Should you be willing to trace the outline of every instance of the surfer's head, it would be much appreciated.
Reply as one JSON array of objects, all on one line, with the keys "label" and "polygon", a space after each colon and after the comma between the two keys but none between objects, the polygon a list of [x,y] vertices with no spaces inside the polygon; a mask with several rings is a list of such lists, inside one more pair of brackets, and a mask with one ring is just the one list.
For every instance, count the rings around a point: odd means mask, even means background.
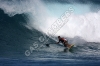
[{"label": "surfer's head", "polygon": [[60,38],[60,36],[57,37]]}]

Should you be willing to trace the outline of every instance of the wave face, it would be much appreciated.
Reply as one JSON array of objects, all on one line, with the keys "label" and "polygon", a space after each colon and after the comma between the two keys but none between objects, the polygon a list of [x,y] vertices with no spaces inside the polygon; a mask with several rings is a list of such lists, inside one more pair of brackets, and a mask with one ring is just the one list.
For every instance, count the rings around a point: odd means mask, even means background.
[{"label": "wave face", "polygon": [[39,36],[40,36],[43,34],[38,31],[34,29],[30,30],[24,26],[26,25],[24,24],[27,24],[26,17],[26,15],[24,14],[16,14],[15,16],[11,17],[10,17],[6,14],[2,11],[4,10],[0,10],[0,52],[1,52],[0,56],[9,57],[10,56],[11,57],[16,56],[16,54],[20,56],[21,54],[21,56],[25,56],[24,53],[25,51],[28,47],[29,46],[32,44],[33,44],[33,42],[38,40]]}]

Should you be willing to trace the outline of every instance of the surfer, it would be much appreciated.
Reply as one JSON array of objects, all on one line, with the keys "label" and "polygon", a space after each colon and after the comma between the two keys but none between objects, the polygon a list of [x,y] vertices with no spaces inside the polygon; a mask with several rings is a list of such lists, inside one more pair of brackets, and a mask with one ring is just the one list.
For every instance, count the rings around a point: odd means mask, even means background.
[{"label": "surfer", "polygon": [[59,44],[61,42],[64,46],[65,47],[70,47],[72,45],[68,44],[68,41],[66,39],[59,36],[58,35],[59,42],[56,43]]}]

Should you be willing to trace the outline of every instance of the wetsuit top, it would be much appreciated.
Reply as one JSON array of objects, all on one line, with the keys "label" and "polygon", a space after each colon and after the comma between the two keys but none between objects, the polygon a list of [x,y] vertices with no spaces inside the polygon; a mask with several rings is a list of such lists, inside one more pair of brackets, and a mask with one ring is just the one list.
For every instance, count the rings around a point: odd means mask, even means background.
[{"label": "wetsuit top", "polygon": [[60,42],[61,40],[62,44],[65,40],[64,38],[60,38],[59,41]]}]

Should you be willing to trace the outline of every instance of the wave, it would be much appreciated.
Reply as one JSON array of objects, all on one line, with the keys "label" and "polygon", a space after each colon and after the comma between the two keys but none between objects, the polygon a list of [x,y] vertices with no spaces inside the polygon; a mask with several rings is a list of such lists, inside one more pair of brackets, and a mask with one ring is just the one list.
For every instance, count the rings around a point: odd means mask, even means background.
[{"label": "wave", "polygon": [[[51,26],[53,22],[55,22],[58,17],[58,16],[56,17],[49,14],[52,14],[48,12],[50,12],[46,6],[46,4],[42,2],[39,0],[29,0],[29,3],[27,0],[21,1],[12,1],[14,0],[6,1],[0,0],[0,35],[0,52],[1,52],[0,56],[3,57],[26,57],[25,55],[25,51],[28,50],[30,50],[30,46],[36,45],[35,44],[36,41],[38,45],[45,44],[41,41],[44,41],[43,36],[45,39],[44,34],[47,38],[46,33],[49,25],[49,27]],[[63,36],[68,39],[69,43],[71,44],[75,44],[75,48],[74,46],[72,55],[75,54],[81,55],[83,56],[87,54],[88,55],[100,55],[100,46],[99,48],[100,43],[96,43],[97,42],[99,42],[99,31],[98,33],[99,27],[99,19],[97,14],[99,14],[99,12],[97,13],[91,14],[87,14],[85,18],[85,16],[79,16],[73,15],[71,18],[71,20],[74,20],[74,17],[76,22],[73,23],[73,21],[67,23],[58,33],[55,37],[55,39],[57,39],[56,36],[59,35]],[[37,57],[42,51],[44,55],[45,53],[45,52],[55,53],[59,54],[59,52],[62,52],[64,47],[55,44],[51,44],[57,41],[50,39],[49,37],[49,41],[47,41],[47,43],[51,43],[50,48],[45,47],[47,46],[42,47],[41,46],[39,50],[36,49],[35,52],[37,56],[35,57]],[[88,20],[91,15],[95,15],[95,19],[92,21],[94,22],[89,22]],[[97,24],[95,23],[94,25],[95,20],[96,20],[97,20]],[[55,4],[60,6],[62,5],[60,4]],[[53,4],[49,4],[47,6],[49,5],[49,6]],[[90,19],[91,20],[93,17],[90,18]],[[79,27],[80,25],[81,29]],[[92,30],[89,29],[92,28]],[[34,53],[33,51],[32,55]],[[93,43],[94,41],[95,43]],[[91,38],[92,37],[94,38]]]},{"label": "wave", "polygon": [[25,24],[27,24],[27,18],[25,17],[28,17],[24,14],[16,14],[15,16],[11,17],[10,17],[6,14],[2,11],[4,10],[0,10],[0,15],[1,13],[0,18],[0,52],[1,52],[0,56],[5,56],[9,57],[10,56],[11,57],[12,55],[12,57],[16,55],[22,55],[20,56],[24,55],[25,57],[24,53],[26,49],[30,46],[32,46],[30,45],[34,43],[32,42],[38,41],[38,38],[43,35],[42,33],[34,29],[34,28],[31,30],[26,27]]},{"label": "wave", "polygon": [[[25,56],[25,52],[28,48],[29,51],[31,45],[32,47],[35,43],[36,41],[38,45],[42,45],[43,43],[44,42],[40,42],[39,39],[42,36],[43,39],[43,33],[33,28],[32,30],[31,28],[31,30],[26,27],[25,24],[27,24],[27,15],[23,14],[18,14],[12,17],[10,17],[6,14],[2,11],[4,10],[0,10],[0,14],[3,16],[0,16],[1,17],[0,24],[0,33],[1,31],[0,36],[0,51],[2,54],[0,56],[3,57],[18,57],[22,58],[23,57],[27,57]],[[89,55],[94,55],[95,52],[95,55],[100,55],[99,53],[100,49],[99,45],[100,43],[98,43],[88,42],[88,43],[84,40],[78,37],[72,38],[68,38],[67,36],[67,38],[69,41],[69,43],[74,44],[75,44],[75,46],[72,50],[73,53],[75,54],[79,53],[77,54],[82,55],[86,54]],[[48,43],[52,43],[50,44],[51,48],[50,46],[49,48],[44,45],[44,47],[40,47],[37,51],[37,48],[32,54],[35,52],[39,53],[40,52],[44,52],[42,53],[46,52],[55,53],[63,52],[64,48],[63,45],[59,45],[53,44],[51,44],[56,42],[55,41],[51,39],[48,39],[50,40],[46,42]],[[81,41],[77,43],[76,41]]]},{"label": "wave", "polygon": [[[73,38],[77,36],[81,37],[83,39],[88,42],[99,42],[99,32],[100,34],[99,27],[100,29],[99,24],[99,20],[100,22],[99,17],[100,17],[99,14],[100,14],[99,9],[95,12],[91,11],[91,7],[94,5],[93,9],[94,10],[95,8],[94,7],[96,6],[98,7],[100,5],[93,4],[91,6],[91,3],[87,5],[88,4],[80,4],[80,2],[76,4],[67,4],[59,3],[55,3],[57,1],[54,1],[54,3],[49,2],[50,1],[40,0],[31,0],[27,1],[27,0],[22,1],[24,0],[19,1],[21,0],[16,1],[10,0],[11,1],[7,0],[7,1],[0,0],[0,7],[4,12],[4,13],[9,15],[10,17],[15,15],[18,14],[27,14],[28,21],[26,26],[25,24],[26,27],[30,29],[34,28],[45,33],[49,32],[48,31],[48,28],[52,26],[51,25],[56,22],[59,17],[60,19],[60,16],[64,15],[66,11],[68,11],[70,8],[71,7],[73,11],[73,14],[72,12],[70,17],[68,17],[69,22],[68,20],[68,22],[64,21],[64,23],[66,23],[56,34],[55,36],[60,35],[67,37],[69,37]],[[81,7],[82,7],[84,6],[84,9],[81,10],[78,10],[81,9]],[[62,8],[63,9],[59,9],[58,6]],[[81,14],[79,11],[83,11],[82,12]],[[85,9],[85,13],[83,13],[83,12]],[[80,8],[78,9],[76,7]],[[57,9],[57,10],[54,9],[58,8]],[[77,13],[78,11],[80,13]],[[50,34],[52,34],[51,32]],[[46,2],[48,3],[45,3]]]}]

